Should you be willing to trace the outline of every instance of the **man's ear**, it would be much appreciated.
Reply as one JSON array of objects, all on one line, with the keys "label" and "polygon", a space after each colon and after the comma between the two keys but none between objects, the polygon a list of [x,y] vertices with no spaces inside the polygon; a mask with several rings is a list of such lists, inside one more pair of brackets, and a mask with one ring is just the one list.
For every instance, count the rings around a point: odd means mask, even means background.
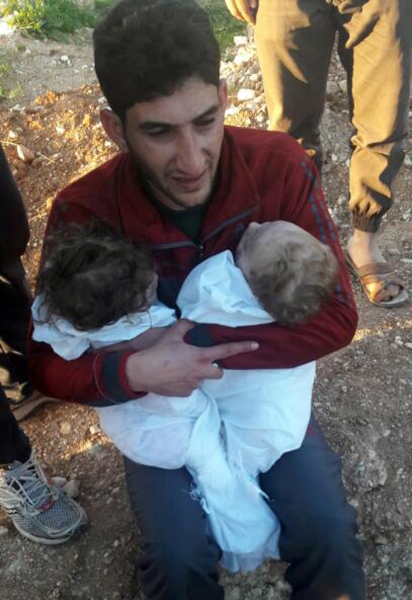
[{"label": "man's ear", "polygon": [[228,100],[228,94],[227,83],[226,79],[221,78],[219,82],[218,93],[220,106],[224,114],[225,110],[226,111]]},{"label": "man's ear", "polygon": [[112,141],[118,146],[121,151],[128,151],[128,146],[125,138],[123,125],[120,119],[110,108],[105,108],[100,111],[100,119],[103,127],[108,137]]}]

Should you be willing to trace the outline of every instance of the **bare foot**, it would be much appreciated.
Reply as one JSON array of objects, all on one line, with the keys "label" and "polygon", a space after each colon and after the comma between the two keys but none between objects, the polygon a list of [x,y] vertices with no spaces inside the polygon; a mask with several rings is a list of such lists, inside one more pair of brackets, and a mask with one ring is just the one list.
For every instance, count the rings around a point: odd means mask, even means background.
[{"label": "bare foot", "polygon": [[[357,268],[359,268],[371,263],[386,262],[378,245],[378,233],[365,232],[355,229],[347,244],[347,251],[351,259]],[[380,301],[387,301],[396,297],[401,292],[402,287],[398,285],[391,285],[386,288],[383,294],[380,295]],[[364,286],[373,297],[380,287],[380,283],[371,283]]]}]

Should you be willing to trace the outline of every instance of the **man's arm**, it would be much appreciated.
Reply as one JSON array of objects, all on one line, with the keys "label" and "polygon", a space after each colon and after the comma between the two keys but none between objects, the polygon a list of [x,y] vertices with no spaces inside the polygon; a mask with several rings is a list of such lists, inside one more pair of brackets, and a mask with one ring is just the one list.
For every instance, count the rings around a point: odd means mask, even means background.
[{"label": "man's arm", "polygon": [[213,348],[198,348],[185,343],[184,337],[193,324],[183,320],[170,327],[151,347],[139,352],[114,352],[94,354],[87,354],[73,361],[66,361],[54,353],[49,345],[31,341],[30,358],[30,378],[36,388],[46,395],[68,401],[78,402],[96,406],[106,406],[124,402],[150,392],[169,396],[184,397],[189,396],[200,384],[203,379],[218,379],[222,377],[222,370],[213,363],[239,353],[251,353],[258,348],[254,342],[244,341],[219,345]]}]

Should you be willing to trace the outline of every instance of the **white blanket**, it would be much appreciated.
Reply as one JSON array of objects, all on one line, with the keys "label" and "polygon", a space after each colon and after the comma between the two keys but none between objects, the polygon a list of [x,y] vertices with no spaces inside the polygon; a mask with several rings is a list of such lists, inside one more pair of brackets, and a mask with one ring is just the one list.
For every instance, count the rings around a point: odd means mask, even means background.
[{"label": "white blanket", "polygon": [[[300,447],[310,419],[312,389],[315,376],[315,362],[311,362],[291,369],[226,370],[222,379],[204,381],[201,388],[216,400],[225,431],[229,461],[242,467],[253,477],[268,470],[282,454]],[[235,264],[231,251],[225,251],[214,256],[198,265],[186,278],[177,300],[183,318],[202,323],[214,323],[233,327],[262,324],[273,322],[273,318],[258,303],[241,271]]]},{"label": "white blanket", "polygon": [[[123,454],[138,463],[170,469],[186,466],[191,473],[214,536],[223,553],[222,564],[232,571],[254,569],[267,557],[278,558],[279,523],[262,496],[257,480],[257,473],[267,471],[283,453],[297,448],[301,445],[310,416],[311,394],[315,371],[314,362],[294,369],[226,371],[221,380],[208,380],[188,398],[171,398],[150,394],[138,399],[98,410],[102,428]],[[202,323],[213,323],[231,326],[254,325],[270,322],[274,319],[259,306],[240,270],[235,266],[231,252],[224,252],[202,263],[189,274],[177,299],[183,317]],[[174,312],[157,301],[147,312],[127,316],[113,324],[92,332],[80,332],[63,319],[55,319],[50,324],[44,323],[41,298],[36,298],[33,308],[34,339],[49,343],[57,353],[69,360],[79,356],[90,347],[96,348],[131,339],[153,326],[168,326],[175,320]]]}]

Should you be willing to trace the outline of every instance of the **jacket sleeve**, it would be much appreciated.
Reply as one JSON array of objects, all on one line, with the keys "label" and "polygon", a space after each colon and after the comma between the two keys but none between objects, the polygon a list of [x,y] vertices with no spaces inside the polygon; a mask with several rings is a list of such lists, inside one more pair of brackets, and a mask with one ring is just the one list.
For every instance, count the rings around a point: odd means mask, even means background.
[{"label": "jacket sleeve", "polygon": [[93,406],[109,406],[127,401],[140,396],[132,391],[128,384],[125,371],[125,366],[127,359],[133,352],[121,353],[110,353],[86,354],[75,360],[67,361],[55,354],[50,345],[29,340],[29,374],[31,382],[42,393],[47,396],[71,402],[76,402]]},{"label": "jacket sleeve", "polygon": [[[125,368],[126,362],[132,352],[111,352],[95,354],[85,354],[75,360],[68,361],[55,354],[50,345],[30,339],[28,356],[29,366],[29,377],[35,388],[47,396],[71,402],[76,402],[94,406],[108,406],[126,401],[143,395],[132,391],[128,384]],[[58,197],[55,202],[48,221],[47,232],[57,229],[69,221],[83,222],[94,217],[82,208],[67,205],[63,197]]]},{"label": "jacket sleeve", "polygon": [[[260,343],[257,351],[232,357],[222,361],[222,367],[234,369],[279,368],[294,367],[322,357],[342,348],[350,343],[355,333],[357,324],[357,313],[347,271],[336,228],[331,218],[324,199],[315,167],[305,155],[288,175],[289,184],[285,189],[279,218],[295,223],[331,247],[338,259],[340,267],[340,274],[332,299],[324,305],[319,313],[305,324],[293,327],[286,327],[275,323],[250,327],[231,328],[214,325],[204,325],[196,327],[188,334],[188,340],[197,345],[213,345],[230,341],[252,340]],[[262,202],[261,222],[273,220],[270,195],[265,192]]]}]

